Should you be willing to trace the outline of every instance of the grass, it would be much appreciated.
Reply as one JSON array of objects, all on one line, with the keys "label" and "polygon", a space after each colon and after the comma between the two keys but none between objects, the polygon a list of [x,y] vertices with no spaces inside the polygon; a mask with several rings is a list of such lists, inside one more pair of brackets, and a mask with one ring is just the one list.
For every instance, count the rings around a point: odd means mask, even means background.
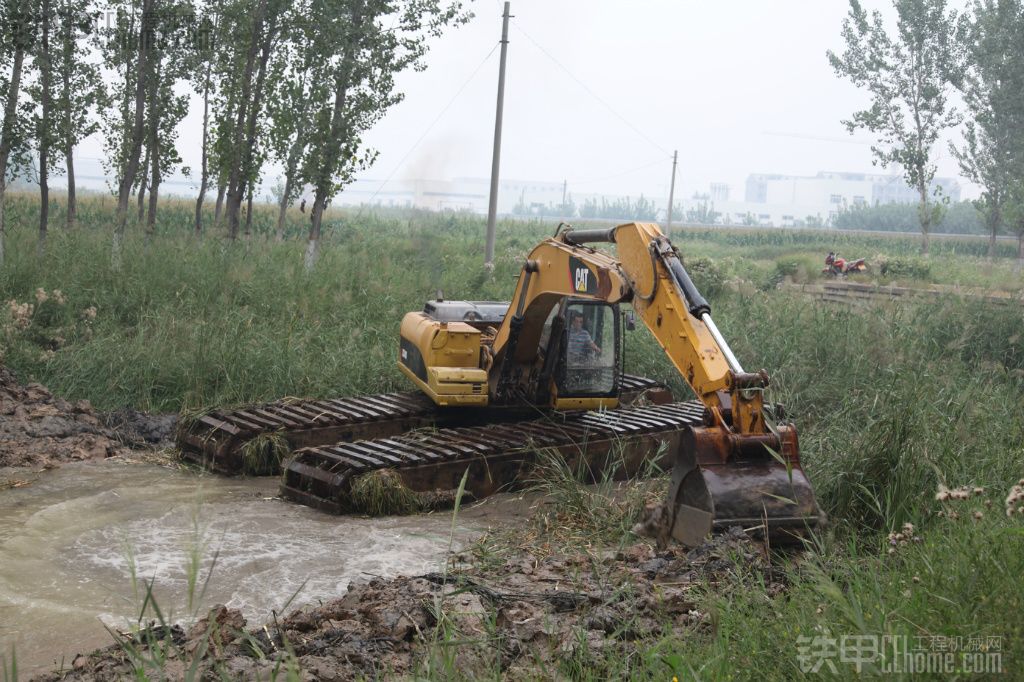
[{"label": "grass", "polygon": [[288,441],[282,433],[276,431],[262,432],[244,443],[240,449],[243,462],[243,472],[249,475],[258,476],[272,475],[280,472],[284,461],[290,456],[291,450]]},{"label": "grass", "polygon": [[[910,263],[879,280],[918,286],[937,284],[1024,291],[1024,277],[1013,259],[1015,244],[999,244],[999,260],[988,264],[985,239],[933,239],[933,255],[920,267],[917,238],[784,230],[733,231],[699,228],[679,230],[673,238],[688,260],[702,259],[693,276],[707,290],[718,325],[749,372],[765,366],[772,376],[770,400],[783,403],[800,430],[802,461],[833,526],[803,560],[782,568],[788,585],[783,595],[748,579],[701,593],[700,608],[712,614],[714,626],[680,642],[655,631],[634,654],[590,652],[560,673],[578,680],[628,676],[693,679],[783,679],[798,677],[800,636],[1002,636],[1004,669],[1019,669],[1024,635],[1019,577],[1024,573],[1024,537],[1019,516],[1005,517],[997,506],[1024,471],[1024,316],[1019,308],[993,306],[955,297],[858,311],[823,307],[774,286],[784,279],[814,281],[826,251]],[[553,227],[541,222],[500,222],[496,269],[489,274],[480,267],[481,219],[457,214],[332,214],[321,261],[311,275],[301,269],[301,244],[257,239],[232,245],[212,236],[198,243],[179,235],[189,224],[188,204],[161,207],[160,237],[150,246],[130,238],[120,271],[109,267],[110,204],[85,202],[80,232],[52,231],[46,258],[36,259],[30,200],[13,198],[8,263],[0,272],[0,299],[33,306],[0,314],[0,343],[6,364],[69,399],[88,399],[101,409],[194,410],[294,396],[331,396],[410,389],[394,366],[398,321],[441,287],[448,298],[508,298],[526,252]],[[628,532],[647,489],[582,485],[576,472],[549,461],[538,482],[549,501],[525,536],[488,546],[493,559],[515,542],[556,545],[576,539],[613,546],[637,541]],[[668,381],[681,398],[689,393],[649,333],[641,329],[627,336],[627,370]],[[997,508],[969,507],[955,519],[936,515],[938,486],[982,486]],[[889,551],[887,537],[908,522],[923,540]],[[838,677],[853,677],[852,666],[838,663]]]},{"label": "grass", "polygon": [[357,477],[352,481],[349,499],[352,507],[360,512],[373,516],[412,514],[420,510],[419,496],[405,485],[398,473],[390,469],[380,469]]},{"label": "grass", "polygon": [[[924,651],[940,651],[931,644],[953,638],[998,638],[1003,671],[1013,677],[1024,652],[1024,602],[1012,583],[1024,568],[1024,529],[997,513],[976,521],[970,518],[935,523],[921,533],[922,543],[899,546],[892,555],[869,540],[851,537],[822,546],[807,565],[789,570],[793,581],[783,598],[770,596],[764,588],[706,590],[699,603],[716,613],[716,630],[692,640],[656,643],[652,648],[656,657],[679,662],[696,674],[680,676],[689,679],[749,679],[782,680],[817,677],[801,667],[801,653],[815,637],[831,640],[860,636],[904,643],[913,648],[921,643]],[[894,659],[870,661],[863,672],[872,676],[893,670]],[[854,666],[835,657],[836,677],[849,680],[858,677]],[[926,677],[946,679],[957,671],[951,671]],[[960,676],[967,679],[990,677],[965,673]]]}]

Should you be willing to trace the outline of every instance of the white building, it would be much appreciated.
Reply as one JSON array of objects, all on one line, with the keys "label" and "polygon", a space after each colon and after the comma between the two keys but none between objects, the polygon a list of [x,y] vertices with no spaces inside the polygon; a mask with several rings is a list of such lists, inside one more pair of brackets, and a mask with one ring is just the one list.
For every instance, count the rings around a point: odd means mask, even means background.
[{"label": "white building", "polygon": [[[358,179],[346,187],[336,200],[335,204],[361,204],[365,203],[389,207],[414,207],[432,210],[465,210],[477,213],[486,213],[488,209],[490,186],[489,178],[456,178],[451,180],[395,179],[386,182],[369,179]],[[548,207],[561,204],[565,185],[561,182],[526,181],[502,178],[499,182],[498,203],[498,213],[512,213],[514,208],[521,202],[526,206]]]},{"label": "white building", "polygon": [[[760,216],[768,215],[775,226],[791,225],[798,220],[804,220],[809,216],[818,216],[826,224],[845,208],[857,206],[893,203],[915,203],[920,200],[917,191],[907,185],[902,175],[892,174],[888,175],[844,172],[820,172],[814,176],[792,176],[773,174],[752,174],[747,178],[744,205],[727,208]],[[958,181],[952,178],[936,178],[932,184],[932,192],[937,187],[952,201],[960,201],[961,189]]]}]

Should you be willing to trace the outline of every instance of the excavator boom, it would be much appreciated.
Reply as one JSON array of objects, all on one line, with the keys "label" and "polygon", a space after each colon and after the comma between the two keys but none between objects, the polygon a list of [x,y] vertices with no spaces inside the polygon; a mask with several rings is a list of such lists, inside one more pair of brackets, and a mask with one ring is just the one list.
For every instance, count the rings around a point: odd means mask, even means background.
[{"label": "excavator boom", "polygon": [[669,536],[688,545],[698,544],[712,529],[738,524],[779,540],[800,536],[823,519],[800,461],[796,428],[791,424],[772,424],[762,398],[770,380],[766,371],[746,373],[712,319],[711,308],[692,281],[674,247],[655,224],[631,223],[608,230],[569,231],[561,235],[563,242],[582,248],[591,243],[608,242],[617,244],[621,278],[630,284],[632,305],[708,412],[705,425],[687,426],[675,456],[672,481],[658,538],[664,543]]},{"label": "excavator boom", "polygon": [[[468,324],[442,321],[424,313],[410,313],[403,323],[403,370],[439,404],[458,404],[469,399],[494,407],[528,404],[558,410],[614,408],[618,398],[613,384],[603,380],[611,368],[607,346],[594,341],[608,328],[599,309],[630,303],[705,409],[703,422],[678,426],[686,432],[675,455],[673,480],[661,535],[693,545],[717,526],[739,523],[777,536],[818,524],[820,517],[811,486],[800,464],[797,434],[793,424],[774,424],[762,399],[770,381],[766,371],[746,372],[712,319],[711,308],[689,276],[676,249],[655,223],[629,223],[610,229],[561,231],[537,245],[527,256],[507,313],[491,330],[490,343],[474,341],[481,333]],[[405,361],[407,346],[421,349],[409,357],[430,354],[433,360],[415,368]],[[592,244],[615,244],[615,256],[593,248]],[[404,336],[407,329],[419,339],[414,342]]]}]

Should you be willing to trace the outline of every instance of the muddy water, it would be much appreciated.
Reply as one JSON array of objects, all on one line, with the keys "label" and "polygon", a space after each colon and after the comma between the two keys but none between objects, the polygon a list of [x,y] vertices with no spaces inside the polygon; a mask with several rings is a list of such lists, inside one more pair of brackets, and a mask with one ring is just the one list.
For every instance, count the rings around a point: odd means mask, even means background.
[{"label": "muddy water", "polygon": [[[163,612],[185,622],[216,602],[241,609],[252,625],[270,618],[270,609],[282,609],[297,592],[292,606],[344,594],[349,581],[438,570],[450,543],[451,515],[442,514],[376,519],[334,517],[276,499],[276,479],[227,479],[180,472],[152,465],[108,460],[100,463],[74,464],[41,474],[30,486],[0,491],[0,653],[8,655],[15,646],[20,670],[39,671],[112,641],[103,624],[124,629],[136,620],[148,580]],[[454,536],[456,547],[474,537],[489,521],[488,512],[472,511],[460,517]],[[200,566],[195,588],[189,586],[190,564]]]}]

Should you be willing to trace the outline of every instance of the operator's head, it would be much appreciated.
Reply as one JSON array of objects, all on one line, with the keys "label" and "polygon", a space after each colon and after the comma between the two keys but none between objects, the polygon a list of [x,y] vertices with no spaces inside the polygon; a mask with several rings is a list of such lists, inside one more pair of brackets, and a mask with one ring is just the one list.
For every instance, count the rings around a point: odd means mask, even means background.
[{"label": "operator's head", "polygon": [[582,329],[584,320],[584,316],[581,312],[573,311],[570,316],[571,323],[571,327],[576,330]]}]

